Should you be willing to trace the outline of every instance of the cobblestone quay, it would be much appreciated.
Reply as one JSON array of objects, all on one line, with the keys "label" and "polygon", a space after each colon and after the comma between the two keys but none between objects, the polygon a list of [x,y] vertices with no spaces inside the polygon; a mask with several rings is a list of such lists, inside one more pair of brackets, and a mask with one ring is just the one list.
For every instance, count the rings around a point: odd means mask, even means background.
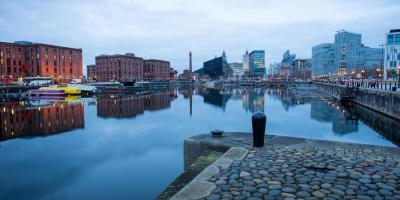
[{"label": "cobblestone quay", "polygon": [[[223,137],[218,138],[212,137],[208,134],[200,135],[185,140],[185,151],[191,151],[191,145],[197,151],[202,148],[221,146],[231,148],[213,164],[207,168],[190,183],[171,199],[249,199],[253,200],[264,199],[389,199],[400,199],[400,149],[396,148],[337,142],[313,140],[301,138],[267,135],[265,139],[265,147],[259,148],[252,147],[252,137],[250,133],[225,133]],[[236,149],[240,150],[241,156],[231,159],[227,153],[233,154]]]}]

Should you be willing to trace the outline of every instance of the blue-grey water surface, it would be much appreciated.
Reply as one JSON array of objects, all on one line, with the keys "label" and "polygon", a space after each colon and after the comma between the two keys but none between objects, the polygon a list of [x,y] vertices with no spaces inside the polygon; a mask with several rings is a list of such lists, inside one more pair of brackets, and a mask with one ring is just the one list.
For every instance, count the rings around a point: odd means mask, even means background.
[{"label": "blue-grey water surface", "polygon": [[295,94],[281,89],[229,89],[224,90],[206,89],[170,89],[131,95],[106,95],[92,99],[67,99],[63,101],[44,100],[40,101],[5,101],[0,104],[1,127],[0,144],[0,199],[153,199],[169,185],[183,170],[183,140],[187,137],[217,129],[228,131],[251,131],[251,114],[256,111],[266,112],[267,118],[267,134],[272,134],[328,140],[390,146],[398,146],[400,125],[396,122],[362,107],[354,105],[342,105],[320,94],[308,95]]}]

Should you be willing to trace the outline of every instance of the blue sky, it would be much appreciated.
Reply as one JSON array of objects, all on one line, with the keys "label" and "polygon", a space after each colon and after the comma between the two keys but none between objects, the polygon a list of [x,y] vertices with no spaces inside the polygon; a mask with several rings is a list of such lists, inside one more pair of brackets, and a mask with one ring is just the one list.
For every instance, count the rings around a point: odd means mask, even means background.
[{"label": "blue sky", "polygon": [[266,50],[266,60],[267,64],[275,61],[279,61],[284,51],[289,49],[300,57],[311,57],[311,48],[319,43],[332,42],[335,31],[343,29],[363,34],[363,43],[368,46],[376,47],[384,42],[384,35],[389,29],[400,28],[400,1],[378,0],[355,0],[351,1],[343,0],[306,0],[302,1],[292,0],[95,0],[0,0],[0,41],[9,41],[25,40],[74,47],[83,49],[84,56],[83,61],[85,65],[93,63],[95,55],[131,52],[141,57],[163,59],[171,61],[171,66],[181,71],[188,66],[188,52],[193,51],[194,69],[200,68],[203,62],[226,51],[229,62],[237,61],[241,62],[244,50],[261,49]]}]

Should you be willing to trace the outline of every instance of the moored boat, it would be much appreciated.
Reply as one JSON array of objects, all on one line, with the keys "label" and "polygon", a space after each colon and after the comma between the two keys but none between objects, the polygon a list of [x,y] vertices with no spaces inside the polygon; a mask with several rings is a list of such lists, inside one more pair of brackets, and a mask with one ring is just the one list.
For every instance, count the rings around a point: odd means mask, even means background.
[{"label": "moored boat", "polygon": [[67,85],[58,85],[60,86],[55,86],[41,87],[38,89],[30,90],[29,93],[30,95],[41,96],[62,96],[77,95],[81,95],[81,89],[80,89],[76,87],[72,87]]}]

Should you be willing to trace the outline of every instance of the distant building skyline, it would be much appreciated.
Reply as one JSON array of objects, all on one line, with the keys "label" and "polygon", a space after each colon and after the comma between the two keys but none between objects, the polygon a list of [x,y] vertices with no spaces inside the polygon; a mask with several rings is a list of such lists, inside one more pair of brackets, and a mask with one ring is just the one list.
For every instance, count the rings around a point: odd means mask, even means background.
[{"label": "distant building skyline", "polygon": [[[340,1],[316,1],[294,2],[288,0],[276,1],[236,1],[222,0],[184,1],[180,0],[166,1],[158,0],[144,1],[140,0],[118,1],[105,0],[91,1],[83,1],[71,0],[67,6],[65,2],[46,0],[37,0],[33,1],[0,1],[0,33],[2,40],[7,41],[27,40],[64,46],[79,47],[83,49],[83,66],[95,63],[95,56],[105,53],[107,54],[133,52],[147,58],[156,58],[170,61],[172,66],[180,72],[188,68],[187,52],[193,51],[193,71],[202,67],[202,63],[224,49],[227,51],[230,62],[241,62],[244,49],[265,49],[268,53],[268,63],[279,62],[283,51],[290,49],[303,58],[311,57],[311,47],[315,44],[319,44],[331,40],[331,33],[336,30],[346,29],[363,34],[365,39],[364,43],[374,47],[384,43],[384,36],[390,29],[397,28],[398,24],[397,19],[400,8],[400,2],[391,0]],[[292,15],[300,11],[302,15]],[[206,40],[205,44],[199,43]]]}]

